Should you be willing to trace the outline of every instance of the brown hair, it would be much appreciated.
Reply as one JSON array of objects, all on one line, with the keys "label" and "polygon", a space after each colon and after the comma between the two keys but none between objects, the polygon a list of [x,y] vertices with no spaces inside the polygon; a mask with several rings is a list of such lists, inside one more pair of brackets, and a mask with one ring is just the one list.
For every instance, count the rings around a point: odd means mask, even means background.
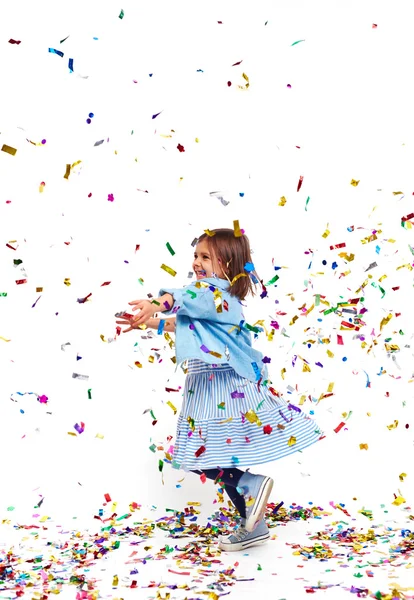
[{"label": "brown hair", "polygon": [[[218,261],[230,283],[228,290],[231,296],[237,296],[240,300],[244,300],[249,292],[255,296],[254,285],[249,272],[244,268],[247,263],[253,263],[251,255],[250,244],[247,236],[243,234],[239,237],[235,237],[234,230],[225,228],[219,229],[209,230],[209,232],[215,234],[211,236],[205,233],[198,238],[197,243],[206,241],[209,249]],[[232,280],[241,273],[245,274],[245,276],[240,277],[231,285]],[[255,270],[251,272],[256,274],[256,278],[260,281]]]}]

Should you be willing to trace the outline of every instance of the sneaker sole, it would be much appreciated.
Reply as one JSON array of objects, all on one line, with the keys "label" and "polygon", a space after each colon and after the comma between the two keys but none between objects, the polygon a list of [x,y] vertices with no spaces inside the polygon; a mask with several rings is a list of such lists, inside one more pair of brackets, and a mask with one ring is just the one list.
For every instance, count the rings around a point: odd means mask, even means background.
[{"label": "sneaker sole", "polygon": [[270,538],[270,533],[267,533],[250,540],[245,541],[237,543],[230,543],[226,544],[224,540],[219,542],[219,548],[224,551],[228,552],[244,550],[251,547],[255,545],[260,545],[266,543]]},{"label": "sneaker sole", "polygon": [[245,524],[245,528],[248,532],[252,532],[255,528],[258,523],[263,517],[265,513],[268,499],[272,490],[274,482],[270,477],[266,477],[262,483],[257,495],[255,506]]}]

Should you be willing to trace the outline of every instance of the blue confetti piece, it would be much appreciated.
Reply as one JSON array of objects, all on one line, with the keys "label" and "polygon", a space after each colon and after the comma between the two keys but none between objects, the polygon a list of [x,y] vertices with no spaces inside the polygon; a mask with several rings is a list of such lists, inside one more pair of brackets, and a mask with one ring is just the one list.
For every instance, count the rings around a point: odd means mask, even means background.
[{"label": "blue confetti piece", "polygon": [[48,49],[49,53],[53,53],[62,57],[64,56],[64,53],[58,50],[51,48]]},{"label": "blue confetti piece", "polygon": [[69,58],[69,62],[68,65],[70,72],[73,72],[73,58]]}]

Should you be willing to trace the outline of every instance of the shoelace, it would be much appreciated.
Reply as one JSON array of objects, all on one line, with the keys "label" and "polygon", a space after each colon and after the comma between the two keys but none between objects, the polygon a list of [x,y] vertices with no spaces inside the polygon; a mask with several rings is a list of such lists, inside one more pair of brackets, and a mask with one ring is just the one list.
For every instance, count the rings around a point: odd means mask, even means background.
[{"label": "shoelace", "polygon": [[243,538],[247,536],[249,532],[242,526],[239,529],[232,533],[232,536],[236,538],[237,541],[241,541]]}]

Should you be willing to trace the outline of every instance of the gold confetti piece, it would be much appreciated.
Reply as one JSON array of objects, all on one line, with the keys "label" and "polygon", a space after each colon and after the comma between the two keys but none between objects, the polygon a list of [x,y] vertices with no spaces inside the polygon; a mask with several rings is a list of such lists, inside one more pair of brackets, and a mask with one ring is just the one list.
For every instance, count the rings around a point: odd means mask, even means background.
[{"label": "gold confetti piece", "polygon": [[97,433],[95,437],[99,439],[104,439],[104,435],[102,434]]},{"label": "gold confetti piece", "polygon": [[205,232],[209,237],[213,237],[215,234],[215,232],[211,232],[209,229],[205,229],[207,230],[204,230],[204,234]]},{"label": "gold confetti piece", "polygon": [[332,353],[328,348],[327,353],[330,358],[333,358],[334,357],[334,353]]},{"label": "gold confetti piece", "polygon": [[169,267],[162,263],[161,268],[173,276],[174,276],[178,273],[176,271]]},{"label": "gold confetti piece", "polygon": [[306,399],[306,395],[302,395],[300,399],[299,404],[301,406],[303,405]]},{"label": "gold confetti piece", "polygon": [[214,293],[214,302],[216,307],[216,311],[217,313],[221,313],[223,312],[222,299],[222,294],[218,288],[217,287]]},{"label": "gold confetti piece", "polygon": [[330,234],[330,232],[327,228],[324,233],[322,235],[323,238],[327,238]]},{"label": "gold confetti piece", "polygon": [[220,425],[223,424],[231,422],[233,419],[233,417],[228,418],[227,420],[219,422]]},{"label": "gold confetti piece", "polygon": [[354,260],[355,256],[355,255],[351,253],[351,254],[348,255],[348,254],[344,252],[340,252],[338,256],[341,258],[342,258],[348,262],[352,262]]},{"label": "gold confetti piece", "polygon": [[398,420],[394,420],[394,423],[390,425],[387,425],[387,427],[389,430],[396,429],[398,426],[399,421]]},{"label": "gold confetti piece", "polygon": [[248,276],[244,273],[240,273],[234,277],[231,282],[231,286],[232,285],[240,278],[242,277],[246,277]]},{"label": "gold confetti piece", "polygon": [[251,409],[249,411],[245,413],[245,416],[248,421],[253,424],[254,423],[255,423],[260,427],[262,424],[259,418],[255,412]]},{"label": "gold confetti piece", "polygon": [[240,237],[243,235],[239,225],[239,221],[238,220],[234,220],[233,222],[234,234],[235,237]]},{"label": "gold confetti piece", "polygon": [[404,478],[408,476],[407,475],[406,473],[402,473],[399,475],[399,479],[402,481],[404,481]]},{"label": "gold confetti piece", "polygon": [[64,279],[64,283],[66,286],[70,286],[71,285],[70,281],[70,278],[66,278]]},{"label": "gold confetti piece", "polygon": [[291,436],[288,441],[288,446],[292,446],[296,444],[296,438],[295,436]]},{"label": "gold confetti piece", "polygon": [[4,152],[8,153],[13,156],[16,154],[17,150],[18,149],[16,149],[5,144],[4,144],[1,149]]},{"label": "gold confetti piece", "polygon": [[107,340],[106,340],[104,335],[102,334],[101,333],[100,337],[103,342],[107,342]]},{"label": "gold confetti piece", "polygon": [[359,184],[360,180],[356,180],[352,179],[351,181],[351,185],[353,185],[355,187]]},{"label": "gold confetti piece", "polygon": [[398,192],[393,192],[393,195],[400,195],[404,193],[401,191],[396,191]]},{"label": "gold confetti piece", "polygon": [[387,317],[382,319],[380,325],[380,332],[384,326],[388,324],[388,323],[391,319],[392,318],[392,314],[390,313]]},{"label": "gold confetti piece", "polygon": [[302,372],[311,372],[310,366],[304,362],[303,361],[303,365]]},{"label": "gold confetti piece", "polygon": [[284,381],[284,374],[286,373],[286,369],[284,367],[281,371],[281,376]]},{"label": "gold confetti piece", "polygon": [[[389,344],[385,343],[385,347],[388,353],[389,352],[393,352],[400,351],[400,349],[398,345],[394,344]],[[386,371],[382,371],[382,373],[386,373]]]},{"label": "gold confetti piece", "polygon": [[41,524],[42,523],[46,522],[49,518],[49,517],[45,515],[46,516],[43,516],[40,520]]},{"label": "gold confetti piece", "polygon": [[139,368],[142,368],[142,364],[138,361],[137,361],[133,364]]},{"label": "gold confetti piece", "polygon": [[361,450],[368,450],[368,444],[360,444],[359,446]]},{"label": "gold confetti piece", "polygon": [[295,314],[289,324],[289,325],[293,325],[298,319],[299,317],[296,315]]},{"label": "gold confetti piece", "polygon": [[195,138],[195,142],[198,143],[199,143],[199,138]]},{"label": "gold confetti piece", "polygon": [[66,179],[68,179],[70,174],[71,169],[71,165],[70,164],[66,164],[66,169],[64,177]]},{"label": "gold confetti piece", "polygon": [[249,85],[249,80],[248,76],[244,73],[242,73],[242,76],[246,83],[244,86],[240,85],[238,85],[238,88],[242,90],[246,90],[248,89],[250,84]]},{"label": "gold confetti piece", "polygon": [[280,198],[279,205],[279,206],[283,206],[285,205],[287,200],[286,200],[285,196],[283,196]]},{"label": "gold confetti piece", "polygon": [[407,501],[401,496],[399,496],[391,503],[394,505],[399,506]]},{"label": "gold confetti piece", "polygon": [[171,402],[172,401],[168,401],[167,404],[167,405],[171,407],[174,412],[174,416],[177,412],[177,409],[175,407]]},{"label": "gold confetti piece", "polygon": [[187,504],[187,506],[201,506],[201,503],[199,502],[192,502],[188,501]]},{"label": "gold confetti piece", "polygon": [[12,339],[7,339],[1,336],[0,335],[0,339],[6,342],[10,342],[11,340]]}]

